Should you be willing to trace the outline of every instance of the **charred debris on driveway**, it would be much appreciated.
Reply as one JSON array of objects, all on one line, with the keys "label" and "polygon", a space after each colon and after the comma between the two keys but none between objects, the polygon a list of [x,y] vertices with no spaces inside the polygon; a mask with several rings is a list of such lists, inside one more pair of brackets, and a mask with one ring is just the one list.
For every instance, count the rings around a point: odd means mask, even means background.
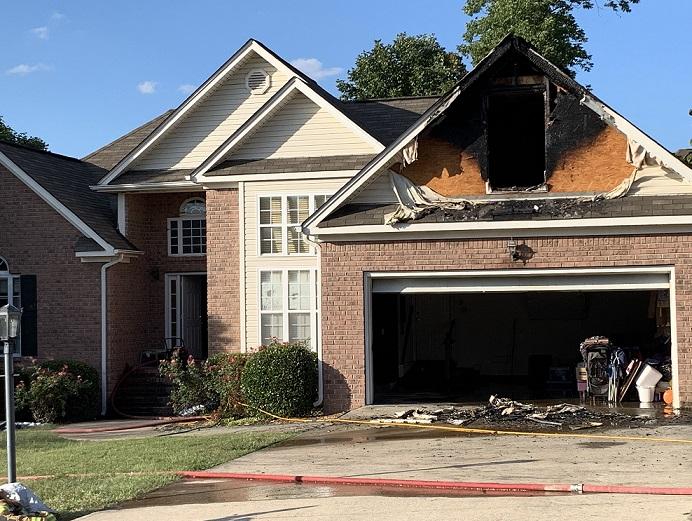
[{"label": "charred debris on driveway", "polygon": [[387,424],[424,424],[443,423],[459,426],[494,427],[525,429],[558,430],[568,430],[572,431],[613,427],[631,427],[654,426],[680,420],[680,415],[666,415],[662,420],[649,414],[630,414],[604,410],[566,403],[542,406],[524,403],[493,395],[486,405],[477,407],[463,407],[447,406],[436,409],[428,408],[413,408],[395,412],[393,417],[372,419],[374,423]]}]

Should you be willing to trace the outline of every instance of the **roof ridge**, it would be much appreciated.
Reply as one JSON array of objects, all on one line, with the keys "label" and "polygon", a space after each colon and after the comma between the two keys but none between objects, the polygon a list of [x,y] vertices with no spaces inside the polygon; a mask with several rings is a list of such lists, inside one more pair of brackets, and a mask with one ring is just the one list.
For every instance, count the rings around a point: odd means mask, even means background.
[{"label": "roof ridge", "polygon": [[424,99],[438,99],[444,95],[444,93],[439,95],[429,95],[407,96],[375,98],[371,98],[359,100],[339,100],[343,103],[366,103],[370,102],[393,101],[405,100]]},{"label": "roof ridge", "polygon": [[[86,164],[88,163],[80,159],[75,157],[57,153],[52,151],[48,150],[37,149],[29,146],[8,141],[0,138],[0,143],[32,152],[39,153],[48,154],[54,156],[58,158],[76,162]],[[96,166],[89,163],[89,165]]]}]

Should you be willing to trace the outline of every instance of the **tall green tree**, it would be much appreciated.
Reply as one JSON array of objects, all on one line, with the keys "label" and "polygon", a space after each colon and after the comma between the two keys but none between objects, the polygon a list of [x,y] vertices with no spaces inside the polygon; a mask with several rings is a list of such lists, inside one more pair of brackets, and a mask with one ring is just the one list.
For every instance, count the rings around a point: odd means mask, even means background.
[{"label": "tall green tree", "polygon": [[41,139],[33,136],[29,136],[25,133],[17,132],[4,122],[2,116],[0,116],[0,141],[2,141],[25,146],[39,150],[47,150],[49,145]]},{"label": "tall green tree", "polygon": [[390,45],[376,39],[373,48],[358,55],[355,66],[347,72],[347,80],[337,80],[337,87],[341,94],[343,100],[359,100],[373,98],[430,95],[438,95],[447,91],[467,72],[459,54],[447,51],[432,34],[410,35],[400,32]]},{"label": "tall green tree", "polygon": [[[579,9],[588,10],[598,6],[594,0],[466,0],[463,11],[472,18],[467,24],[462,43],[458,49],[460,53],[470,56],[474,66],[487,55],[502,38],[510,32],[522,37],[531,43],[540,53],[552,62],[574,75],[576,67],[588,71],[593,67],[591,56],[583,46],[587,41],[587,35],[575,18],[575,11]],[[641,0],[605,0],[603,7],[616,12],[630,12],[632,6]]]}]

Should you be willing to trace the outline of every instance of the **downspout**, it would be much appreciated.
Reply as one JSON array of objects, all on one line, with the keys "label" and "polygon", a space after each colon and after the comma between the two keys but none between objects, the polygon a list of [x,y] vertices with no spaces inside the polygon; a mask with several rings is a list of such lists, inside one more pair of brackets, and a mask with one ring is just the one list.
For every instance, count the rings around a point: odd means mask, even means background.
[{"label": "downspout", "polygon": [[[321,406],[323,401],[323,369],[322,346],[321,338],[316,338],[317,342],[318,370],[318,396],[317,401],[312,404],[316,407]],[[322,318],[321,291],[321,245],[318,241],[311,239],[309,235],[305,233],[303,228],[303,235],[306,240],[313,245],[314,245],[317,251],[318,263],[318,268],[317,272],[319,277],[318,283],[318,287],[320,290],[319,300],[320,304],[318,317],[321,322]],[[322,332],[322,327],[319,326],[320,336]]]},{"label": "downspout", "polygon": [[123,255],[119,255],[113,260],[102,265],[101,270],[101,414],[105,415],[107,411],[108,393],[108,387],[107,360],[108,356],[107,309],[107,269],[123,261]]}]

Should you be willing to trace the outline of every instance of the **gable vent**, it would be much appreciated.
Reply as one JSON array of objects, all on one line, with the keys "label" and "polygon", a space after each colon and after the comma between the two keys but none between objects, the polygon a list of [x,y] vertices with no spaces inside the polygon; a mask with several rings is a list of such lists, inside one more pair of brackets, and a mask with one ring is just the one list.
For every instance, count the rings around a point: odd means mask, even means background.
[{"label": "gable vent", "polygon": [[246,78],[246,85],[249,91],[253,94],[263,94],[267,92],[271,85],[271,77],[267,72],[261,69],[256,69],[249,72]]}]

